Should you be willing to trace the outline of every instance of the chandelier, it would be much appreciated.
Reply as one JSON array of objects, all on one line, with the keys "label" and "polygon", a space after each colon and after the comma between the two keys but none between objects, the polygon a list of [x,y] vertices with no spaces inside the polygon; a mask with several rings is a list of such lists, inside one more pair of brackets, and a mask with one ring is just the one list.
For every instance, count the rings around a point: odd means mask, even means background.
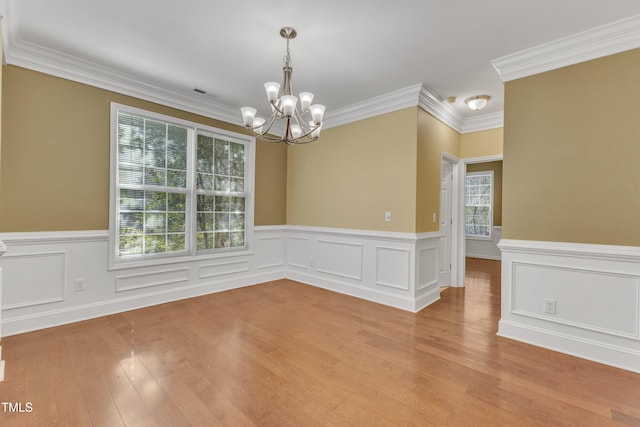
[{"label": "chandelier", "polygon": [[[312,142],[318,138],[322,127],[325,106],[320,104],[311,104],[314,96],[311,92],[300,92],[299,99],[293,94],[291,78],[292,72],[289,41],[297,36],[296,30],[290,27],[285,27],[280,30],[280,34],[286,41],[286,54],[284,58],[282,94],[280,94],[281,85],[276,82],[268,82],[264,85],[271,108],[271,116],[267,119],[260,117],[256,117],[257,109],[250,107],[241,108],[243,123],[257,138],[271,142],[283,142],[290,145]],[[274,124],[282,121],[284,128],[282,136],[276,136],[270,133]]]}]

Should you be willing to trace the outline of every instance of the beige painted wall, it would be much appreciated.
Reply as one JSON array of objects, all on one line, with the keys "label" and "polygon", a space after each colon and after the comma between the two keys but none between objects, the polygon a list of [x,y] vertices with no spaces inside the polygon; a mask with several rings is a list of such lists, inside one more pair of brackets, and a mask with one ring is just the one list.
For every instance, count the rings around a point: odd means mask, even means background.
[{"label": "beige painted wall", "polygon": [[[417,159],[417,187],[416,198],[417,202],[416,223],[416,233],[439,231],[440,201],[440,192],[441,180],[440,176],[442,153],[447,153],[456,157],[460,157],[460,134],[439,121],[430,114],[420,108],[417,108],[418,128]],[[436,221],[433,223],[433,213],[436,213]]]},{"label": "beige painted wall", "polygon": [[493,162],[487,162],[467,164],[466,171],[469,172],[478,172],[493,171],[494,175],[493,213],[493,226],[502,226],[502,187],[503,161],[495,161]]},{"label": "beige painted wall", "polygon": [[[2,176],[1,172],[2,168],[2,163],[1,159],[2,151],[2,136],[1,119],[0,122],[0,187],[2,182]],[[0,119],[2,116],[2,76],[3,66],[0,66]],[[1,29],[2,25],[0,21],[0,58],[3,58],[3,44],[4,42],[2,38],[2,33]],[[1,204],[0,209],[1,211]]]},{"label": "beige painted wall", "polygon": [[640,49],[629,51],[506,83],[505,100],[503,237],[514,239],[640,246],[640,169],[637,164],[640,157]]},{"label": "beige painted wall", "polygon": [[504,133],[503,128],[496,128],[487,130],[462,134],[460,140],[460,158],[465,159],[499,155],[503,155],[503,139]]},{"label": "beige painted wall", "polygon": [[[417,136],[416,108],[412,107],[402,110],[324,130],[317,142],[308,145],[289,147],[288,154],[287,224],[297,225],[385,231],[414,232],[416,221],[416,145]],[[384,211],[392,211],[392,222],[384,222]]]},{"label": "beige painted wall", "polygon": [[[4,66],[2,78],[4,90],[2,94],[2,130],[3,134],[0,197],[0,232],[107,229],[109,213],[109,126],[111,101],[149,110],[237,132],[244,130],[237,126],[104,90],[14,66]],[[260,225],[285,224],[286,150],[282,147],[259,143],[256,150],[256,191],[255,224]]]}]

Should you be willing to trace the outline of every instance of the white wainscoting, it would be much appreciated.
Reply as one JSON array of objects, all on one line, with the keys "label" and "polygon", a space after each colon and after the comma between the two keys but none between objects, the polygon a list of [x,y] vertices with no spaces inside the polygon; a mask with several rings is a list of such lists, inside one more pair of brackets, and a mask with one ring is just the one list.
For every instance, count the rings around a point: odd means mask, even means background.
[{"label": "white wainscoting", "polygon": [[465,249],[466,257],[496,260],[501,260],[501,253],[498,244],[502,238],[502,227],[498,226],[494,226],[492,229],[492,234],[491,239],[479,239],[467,238],[465,241]]},{"label": "white wainscoting", "polygon": [[[508,240],[502,240],[499,244],[502,254],[502,311],[498,335],[526,342],[602,363],[633,371],[640,372],[640,248],[630,247]],[[555,305],[555,314],[553,309],[544,309],[550,305]]]},{"label": "white wainscoting", "polygon": [[[2,358],[2,347],[0,344],[0,382],[4,380],[5,361]],[[0,266],[0,307],[3,307],[1,306],[2,300],[2,278],[3,276],[2,269]],[[1,315],[2,311],[0,308],[0,340],[1,342],[2,335],[1,320],[2,316]],[[0,241],[0,245],[2,245],[2,241]],[[2,254],[2,252],[0,252],[0,257]]]},{"label": "white wainscoting", "polygon": [[0,238],[7,244],[7,251],[0,259],[4,276],[2,292],[2,334],[6,336],[195,296],[286,278],[415,312],[440,299],[437,278],[439,233],[413,234],[287,226],[256,226],[251,252],[228,253],[221,257],[196,259],[153,266],[134,266],[108,270],[108,231],[1,233]]},{"label": "white wainscoting", "polygon": [[416,312],[434,302],[440,298],[437,273],[439,233],[428,233],[422,234],[378,232],[307,227],[287,226],[287,277],[298,281],[331,290],[410,311]]},{"label": "white wainscoting", "polygon": [[154,266],[108,269],[108,231],[45,232],[39,233],[2,233],[0,237],[7,245],[7,251],[0,259],[4,277],[2,293],[2,334],[6,336],[162,303],[231,289],[285,277],[284,250],[284,229],[265,227],[255,229],[253,253],[228,254],[218,258],[200,259]]}]

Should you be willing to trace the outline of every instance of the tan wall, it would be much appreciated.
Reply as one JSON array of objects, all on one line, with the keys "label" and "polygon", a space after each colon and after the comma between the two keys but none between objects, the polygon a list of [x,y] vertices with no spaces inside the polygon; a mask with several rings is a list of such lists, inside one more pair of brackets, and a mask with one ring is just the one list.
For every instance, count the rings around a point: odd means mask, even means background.
[{"label": "tan wall", "polygon": [[[416,200],[416,142],[417,136],[416,107],[402,110],[324,130],[317,142],[308,145],[289,147],[288,160],[287,224],[298,225],[386,231],[415,232]],[[384,222],[384,211],[392,211],[392,222]]]},{"label": "tan wall", "polygon": [[[420,108],[417,108],[418,119],[417,170],[417,188],[416,197],[417,201],[416,224],[416,233],[439,231],[440,199],[440,189],[441,181],[440,176],[442,153],[447,153],[459,158],[460,142],[460,134],[439,121],[430,114]],[[436,222],[433,222],[433,212],[437,215]]]},{"label": "tan wall", "polygon": [[494,175],[493,213],[493,226],[502,226],[502,185],[503,165],[503,161],[495,161],[493,162],[488,162],[467,164],[466,172],[478,172],[493,171]]},{"label": "tan wall", "polygon": [[637,164],[640,157],[640,109],[637,104],[640,97],[640,48],[630,51],[506,83],[505,111],[503,237],[515,239],[640,246],[640,169]]},{"label": "tan wall", "polygon": [[[4,66],[2,78],[4,90],[2,94],[2,128],[3,134],[0,197],[0,231],[30,231],[108,229],[109,212],[109,158],[110,102],[112,101],[233,131],[243,131],[240,127],[78,83],[13,66]],[[260,225],[285,223],[286,153],[283,148],[258,144],[256,152],[256,192],[255,223]]]},{"label": "tan wall", "polygon": [[[2,74],[4,67],[0,65],[0,119],[2,116]],[[2,136],[1,119],[0,121],[0,188],[2,183],[1,179],[2,179],[1,169],[2,171],[2,163],[1,158],[2,152]],[[0,22],[0,58],[3,58],[3,44],[2,33],[1,29],[2,25]],[[0,210],[2,209],[0,204]]]},{"label": "tan wall", "polygon": [[503,139],[504,133],[503,128],[496,128],[487,130],[462,134],[460,140],[460,158],[465,159],[501,155],[503,154]]}]

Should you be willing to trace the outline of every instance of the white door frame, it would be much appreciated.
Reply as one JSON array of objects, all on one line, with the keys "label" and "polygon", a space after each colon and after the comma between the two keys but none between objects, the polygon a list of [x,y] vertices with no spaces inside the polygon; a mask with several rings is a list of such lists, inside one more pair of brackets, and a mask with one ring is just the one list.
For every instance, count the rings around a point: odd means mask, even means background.
[{"label": "white door frame", "polygon": [[[459,199],[464,195],[464,191],[461,197],[460,188],[460,172],[461,168],[459,159],[447,153],[441,152],[441,162],[446,161],[452,164],[452,172],[453,176],[452,183],[452,192],[451,196],[452,204],[451,209],[452,223],[450,228],[451,236],[451,276],[450,285],[453,287],[459,287],[464,286],[464,258],[462,258],[462,270],[460,270],[459,248],[460,236],[459,238],[460,227],[459,223],[464,216],[461,217],[459,211]],[[464,246],[462,252],[464,255]]]},{"label": "white door frame", "polygon": [[[453,236],[456,240],[452,246],[452,261],[453,265],[452,276],[453,278],[453,271],[457,272],[456,281],[452,281],[452,286],[464,287],[466,248],[466,236],[464,227],[465,209],[465,196],[466,168],[467,164],[483,163],[503,160],[503,154],[473,158],[461,159],[458,170],[458,190],[456,199],[457,203],[457,210],[454,206],[454,216],[453,225],[455,229]],[[456,212],[459,219],[456,222]],[[454,197],[457,192],[454,191]]]}]

